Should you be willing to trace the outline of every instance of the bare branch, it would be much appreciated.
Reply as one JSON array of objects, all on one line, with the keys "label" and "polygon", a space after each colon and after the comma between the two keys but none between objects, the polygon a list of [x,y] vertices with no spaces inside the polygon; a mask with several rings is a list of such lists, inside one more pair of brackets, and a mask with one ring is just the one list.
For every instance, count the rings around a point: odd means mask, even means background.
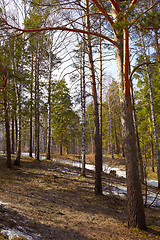
[{"label": "bare branch", "polygon": [[73,32],[82,33],[95,36],[100,37],[108,41],[114,45],[115,46],[117,46],[117,43],[111,38],[103,35],[99,33],[91,32],[86,31],[81,29],[73,29],[67,28],[63,26],[53,27],[49,27],[37,29],[22,29],[12,26],[9,23],[8,25],[9,27],[17,31],[21,32],[14,35],[12,36],[15,37],[20,36],[24,33],[38,32],[47,31],[59,30],[64,31]]}]

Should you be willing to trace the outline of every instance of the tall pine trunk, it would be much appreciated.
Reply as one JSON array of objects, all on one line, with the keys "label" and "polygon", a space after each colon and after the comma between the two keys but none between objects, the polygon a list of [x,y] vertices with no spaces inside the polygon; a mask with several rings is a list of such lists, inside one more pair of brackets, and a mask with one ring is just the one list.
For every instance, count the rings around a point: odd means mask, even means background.
[{"label": "tall pine trunk", "polygon": [[82,105],[82,166],[81,175],[84,176],[85,176],[85,163],[86,163],[85,159],[86,149],[85,132],[86,128],[85,130],[86,119],[85,115],[86,109],[86,104],[85,87],[85,44],[83,41],[82,56],[82,68],[81,75],[82,73],[81,77],[82,85],[81,83],[82,87],[82,101],[81,99]]},{"label": "tall pine trunk", "polygon": [[109,120],[110,134],[110,141],[111,151],[112,159],[114,159],[113,148],[113,143],[112,130],[111,114],[111,110],[109,96],[108,97],[108,101],[109,115]]},{"label": "tall pine trunk", "polygon": [[[129,72],[129,35],[128,28],[126,27],[119,31],[115,31],[115,43],[116,41],[115,49],[115,53],[117,68],[117,74],[119,82],[119,89],[121,109],[122,134],[124,145],[125,156],[126,168],[127,193],[128,224],[129,227],[138,227],[142,229],[146,229],[146,225],[141,187],[139,176],[138,160],[135,131],[134,127],[133,116],[133,109],[131,101],[130,91]],[[121,19],[113,7],[113,17],[115,24],[122,20]]]},{"label": "tall pine trunk", "polygon": [[49,53],[49,74],[48,89],[48,139],[47,154],[47,159],[49,159],[50,161],[51,157],[51,81],[52,69],[52,65],[51,50]]},{"label": "tall pine trunk", "polygon": [[[100,84],[100,99],[99,114],[100,130],[100,134],[101,148],[101,152],[102,150],[102,82],[103,70],[102,65],[103,67],[102,60],[102,40],[100,36],[99,41],[99,46],[100,62],[100,80],[99,78]],[[102,25],[101,20],[101,16],[99,16],[99,32],[101,35],[101,29]],[[101,166],[102,168],[103,160],[103,152],[101,153],[102,155],[102,162]]]},{"label": "tall pine trunk", "polygon": [[[121,74],[119,75],[120,91],[120,97],[122,113],[121,115],[122,121],[123,135],[124,145],[126,164],[126,173],[127,187],[128,209],[128,225],[131,227],[138,227],[144,229],[146,228],[145,218],[141,188],[139,177],[138,160],[137,152],[136,139],[133,118],[133,111],[130,94],[129,77],[129,34],[127,28],[123,30],[123,42],[120,43],[121,47],[119,49],[122,55],[116,56],[117,64],[120,60]],[[120,50],[123,49],[123,52]]]},{"label": "tall pine trunk", "polygon": [[32,53],[32,59],[31,74],[31,80],[30,95],[30,145],[29,152],[29,156],[32,157],[33,147],[33,77],[34,61],[33,63],[34,59],[33,52]]},{"label": "tall pine trunk", "polygon": [[[91,42],[90,35],[87,35],[87,46],[89,63],[89,67],[91,83],[92,94],[93,102],[94,119],[95,133],[94,137],[95,143],[95,194],[97,195],[101,195],[102,193],[102,175],[101,177],[102,171],[102,159],[101,140],[99,130],[99,115],[98,106],[97,91],[96,86],[95,73],[93,59]],[[89,10],[89,4],[88,0],[85,0],[86,12],[86,29],[89,33],[90,31]]]},{"label": "tall pine trunk", "polygon": [[40,102],[39,95],[39,60],[40,54],[39,47],[40,49],[39,42],[39,38],[37,41],[37,45],[36,60],[36,64],[35,68],[36,66],[35,73],[35,156],[36,160],[40,161],[40,153],[39,138],[40,130],[39,113],[40,115],[39,110],[39,100]]}]

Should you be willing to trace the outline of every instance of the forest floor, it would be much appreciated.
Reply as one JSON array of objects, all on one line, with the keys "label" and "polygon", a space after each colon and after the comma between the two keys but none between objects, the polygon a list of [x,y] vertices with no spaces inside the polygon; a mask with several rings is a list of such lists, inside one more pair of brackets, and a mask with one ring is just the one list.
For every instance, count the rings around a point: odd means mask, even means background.
[{"label": "forest floor", "polygon": [[[6,158],[1,155],[0,158],[0,231],[6,229],[15,229],[31,237],[27,239],[60,240],[118,240],[122,239],[127,240],[136,239],[151,240],[160,239],[160,209],[149,208],[145,208],[148,230],[144,231],[136,229],[128,229],[127,224],[126,197],[115,196],[108,188],[108,194],[101,196],[94,196],[94,172],[90,170],[86,171],[86,178],[80,176],[80,169],[69,165],[65,165],[59,161],[58,162],[46,160],[36,161],[32,158],[26,157],[22,157],[20,167],[14,167],[8,170],[5,165]],[[103,187],[116,182],[118,184],[125,185],[125,178],[119,177],[108,174],[103,174]],[[118,165],[123,168],[123,160],[119,159]],[[0,240],[7,239],[0,235]],[[92,162],[91,156],[87,161]]]}]

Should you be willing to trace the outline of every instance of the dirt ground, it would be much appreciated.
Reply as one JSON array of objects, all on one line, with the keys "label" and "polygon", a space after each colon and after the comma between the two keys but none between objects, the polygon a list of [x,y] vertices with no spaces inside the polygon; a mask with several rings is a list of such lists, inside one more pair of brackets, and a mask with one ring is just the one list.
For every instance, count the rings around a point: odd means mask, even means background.
[{"label": "dirt ground", "polygon": [[[60,162],[55,162],[47,160],[35,161],[34,159],[22,157],[21,163],[21,167],[13,167],[11,170],[6,168],[4,156],[0,156],[0,201],[4,203],[8,203],[8,205],[0,204],[0,229],[16,229],[32,237],[32,239],[55,240],[110,240],[153,239],[160,239],[160,209],[146,209],[146,214],[148,231],[141,231],[137,229],[128,229],[127,224],[126,198],[113,195],[109,188],[107,190],[109,194],[98,197],[94,195],[94,172],[87,170],[86,178],[80,176],[80,169],[69,165],[65,165]],[[119,184],[125,185],[125,179],[103,173],[103,186],[104,188],[113,182]],[[0,239],[4,239],[1,235]]]}]

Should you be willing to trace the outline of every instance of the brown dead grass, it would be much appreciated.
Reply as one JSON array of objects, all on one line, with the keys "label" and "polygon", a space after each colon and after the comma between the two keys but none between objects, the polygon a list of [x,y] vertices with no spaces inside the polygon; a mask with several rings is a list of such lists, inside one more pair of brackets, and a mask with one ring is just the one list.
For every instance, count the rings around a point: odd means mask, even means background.
[{"label": "brown dead grass", "polygon": [[[80,169],[56,162],[45,160],[38,162],[31,158],[26,158],[22,157],[21,167],[14,167],[11,169],[7,169],[4,162],[5,158],[0,156],[0,201],[9,203],[8,208],[0,205],[0,227],[15,228],[21,227],[25,228],[28,234],[42,234],[40,239],[49,240],[57,240],[61,239],[66,240],[90,240],[94,239],[98,240],[141,239],[160,239],[160,210],[146,209],[147,221],[149,228],[148,232],[141,231],[137,229],[128,229],[127,224],[126,199],[117,197],[112,194],[98,197],[94,195],[94,173],[91,171],[87,171],[87,178],[80,177]],[[116,181],[124,184],[125,180],[121,178],[103,174],[103,185]],[[86,160],[90,162],[91,160]]]}]

